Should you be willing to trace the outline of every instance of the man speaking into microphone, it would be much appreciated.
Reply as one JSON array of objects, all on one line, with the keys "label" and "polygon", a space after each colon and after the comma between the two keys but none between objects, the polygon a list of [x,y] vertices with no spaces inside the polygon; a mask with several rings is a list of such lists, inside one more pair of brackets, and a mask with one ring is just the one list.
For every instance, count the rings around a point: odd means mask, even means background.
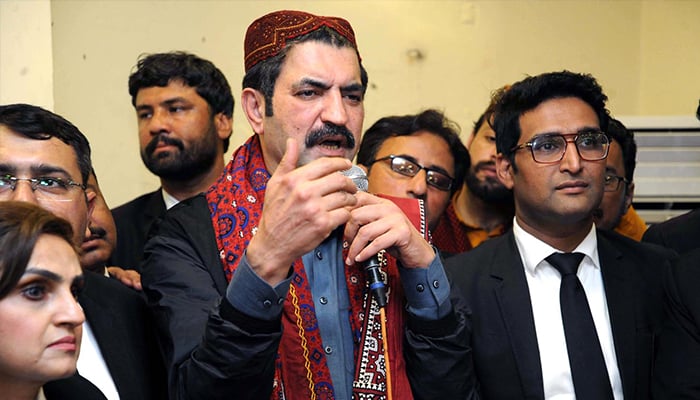
[{"label": "man speaking into microphone", "polygon": [[[358,190],[350,179],[339,172],[349,169],[362,131],[367,74],[361,63],[353,29],[346,20],[294,11],[275,11],[256,20],[248,28],[245,39],[245,69],[241,105],[254,134],[236,151],[221,177],[206,193],[187,200],[172,208],[146,247],[142,281],[160,328],[162,349],[168,365],[172,399],[346,399],[359,398],[390,399],[462,399],[473,394],[466,321],[462,308],[450,302],[450,287],[439,257],[415,225],[425,227],[424,216],[416,199],[402,199],[400,204]],[[378,308],[369,295],[363,263],[380,252],[388,292],[386,334],[381,334]],[[389,369],[383,354],[387,348]]]}]

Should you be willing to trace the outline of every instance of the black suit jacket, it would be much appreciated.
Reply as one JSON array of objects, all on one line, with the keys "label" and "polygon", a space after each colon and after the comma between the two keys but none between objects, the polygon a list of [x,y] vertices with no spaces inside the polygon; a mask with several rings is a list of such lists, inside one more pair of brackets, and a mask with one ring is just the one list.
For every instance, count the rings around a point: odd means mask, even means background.
[{"label": "black suit jacket", "polygon": [[140,270],[144,247],[148,239],[152,226],[158,222],[166,212],[165,204],[160,187],[158,190],[141,196],[112,210],[117,230],[117,246],[107,265],[112,265],[127,269]]},{"label": "black suit jacket", "polygon": [[697,262],[700,257],[700,249],[696,249],[683,255],[676,266],[669,272],[666,284],[666,306],[669,317],[660,335],[658,345],[658,357],[655,365],[654,388],[655,399],[700,399],[700,269]]},{"label": "black suit jacket", "polygon": [[683,254],[689,251],[700,247],[700,240],[697,239],[700,237],[700,208],[670,219],[664,222],[655,224],[649,227],[643,236],[642,241],[657,244],[672,249],[678,253]]},{"label": "black suit jacket", "polygon": [[[79,295],[79,300],[119,394],[121,399],[138,400],[167,399],[166,374],[164,364],[160,355],[152,316],[143,298],[117,281],[86,270],[85,275],[86,283],[84,291]],[[85,387],[92,385],[80,376],[74,376],[69,378],[52,382],[43,387],[48,400],[63,399],[100,399],[101,392]]]},{"label": "black suit jacket", "polygon": [[[472,331],[471,344],[474,360],[474,366],[483,399],[544,399],[544,391],[540,360],[531,303],[525,274],[512,229],[503,236],[489,240],[469,252],[458,255],[447,261],[448,273],[459,291],[465,298],[471,310]],[[650,397],[649,389],[654,350],[654,337],[663,319],[662,294],[662,276],[674,254],[665,249],[639,243],[614,233],[605,233],[598,231],[598,249],[616,353],[625,399],[645,399]]]}]

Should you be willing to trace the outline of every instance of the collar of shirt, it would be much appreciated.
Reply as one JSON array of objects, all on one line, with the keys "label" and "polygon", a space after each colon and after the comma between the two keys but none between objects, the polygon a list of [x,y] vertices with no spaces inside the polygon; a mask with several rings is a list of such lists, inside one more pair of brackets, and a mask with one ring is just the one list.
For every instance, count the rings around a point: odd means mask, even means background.
[{"label": "collar of shirt", "polygon": [[162,194],[164,201],[166,209],[167,210],[168,210],[174,206],[179,203],[179,200],[165,191],[164,189],[161,189]]},{"label": "collar of shirt", "polygon": [[[526,272],[532,276],[535,276],[538,267],[545,265],[550,265],[544,259],[555,252],[562,252],[527,232],[521,227],[520,227],[516,218],[514,218],[513,225],[513,231],[518,249]],[[575,248],[574,252],[579,252],[585,254],[584,263],[592,266],[599,270],[600,265],[597,248],[597,237],[595,227],[593,224],[589,232],[581,243]]]}]

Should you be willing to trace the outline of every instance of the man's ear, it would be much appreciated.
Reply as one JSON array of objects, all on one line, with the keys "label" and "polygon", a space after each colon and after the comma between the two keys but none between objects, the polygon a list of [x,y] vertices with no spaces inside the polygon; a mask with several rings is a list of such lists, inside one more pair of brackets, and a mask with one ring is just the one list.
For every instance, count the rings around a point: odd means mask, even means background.
[{"label": "man's ear", "polygon": [[246,88],[242,90],[241,98],[241,102],[245,116],[253,130],[257,134],[263,134],[263,122],[265,115],[265,99],[261,92],[251,88]]},{"label": "man's ear", "polygon": [[85,238],[91,235],[89,228],[91,217],[95,207],[97,195],[93,189],[89,188],[85,190],[85,192],[87,207],[87,217],[86,222],[87,220],[85,231]]},{"label": "man's ear", "polygon": [[232,129],[233,119],[227,116],[222,112],[214,115],[214,123],[217,133],[218,137],[222,140],[224,140],[230,137],[232,133]]},{"label": "man's ear", "polygon": [[627,188],[625,196],[625,207],[624,209],[626,213],[627,211],[631,205],[633,200],[634,194],[635,185],[634,182],[630,182],[627,186]]},{"label": "man's ear", "polygon": [[513,176],[513,166],[510,160],[506,157],[504,157],[500,152],[496,156],[496,169],[497,175],[499,179],[504,186],[512,190],[514,185]]}]

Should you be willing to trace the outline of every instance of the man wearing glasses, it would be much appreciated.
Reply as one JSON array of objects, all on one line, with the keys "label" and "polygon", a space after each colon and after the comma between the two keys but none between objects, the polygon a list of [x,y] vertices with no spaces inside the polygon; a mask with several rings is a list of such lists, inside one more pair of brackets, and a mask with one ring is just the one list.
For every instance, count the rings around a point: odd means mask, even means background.
[{"label": "man wearing glasses", "polygon": [[495,164],[496,153],[495,133],[492,127],[494,110],[499,98],[511,85],[507,85],[495,91],[487,108],[477,120],[471,133],[465,141],[469,153],[470,165],[465,176],[464,183],[460,184],[438,225],[433,232],[433,240],[436,247],[443,251],[455,254],[467,251],[477,246],[485,240],[502,235],[509,227],[513,217],[513,203],[512,192],[497,179]]},{"label": "man wearing glasses", "polygon": [[634,194],[634,186],[633,178],[636,162],[637,147],[635,142],[633,133],[626,128],[621,122],[615,119],[611,119],[607,131],[610,141],[606,165],[605,185],[603,198],[599,207],[594,214],[594,219],[597,229],[612,230],[631,238],[640,241],[646,229],[646,224],[631,206]]},{"label": "man wearing glasses", "polygon": [[[141,399],[146,400],[167,398],[164,367],[158,351],[155,336],[146,304],[140,296],[116,281],[96,273],[84,271],[86,286],[78,300],[86,315],[77,372],[74,376],[44,385],[46,399]],[[79,246],[86,235],[89,217],[94,207],[96,193],[85,186],[91,169],[90,148],[87,139],[75,126],[61,117],[41,108],[24,104],[0,105],[0,201],[23,201],[36,204],[69,221],[73,229],[75,243]]]},{"label": "man wearing glasses", "polygon": [[356,161],[367,173],[370,193],[421,199],[424,199],[429,229],[433,231],[449,202],[452,194],[463,180],[466,168],[469,164],[469,154],[459,138],[457,126],[437,110],[427,110],[415,115],[383,117],[374,124],[364,133]]},{"label": "man wearing glasses", "polygon": [[471,308],[473,362],[483,398],[495,399],[534,398],[621,399],[649,399],[654,337],[663,319],[661,276],[669,263],[669,255],[659,248],[648,246],[618,235],[595,229],[592,216],[603,195],[609,139],[605,132],[610,117],[604,105],[607,98],[593,76],[564,71],[531,77],[513,85],[503,96],[496,108],[494,124],[498,154],[496,162],[498,177],[514,194],[515,216],[511,230],[447,261],[448,272]]}]

